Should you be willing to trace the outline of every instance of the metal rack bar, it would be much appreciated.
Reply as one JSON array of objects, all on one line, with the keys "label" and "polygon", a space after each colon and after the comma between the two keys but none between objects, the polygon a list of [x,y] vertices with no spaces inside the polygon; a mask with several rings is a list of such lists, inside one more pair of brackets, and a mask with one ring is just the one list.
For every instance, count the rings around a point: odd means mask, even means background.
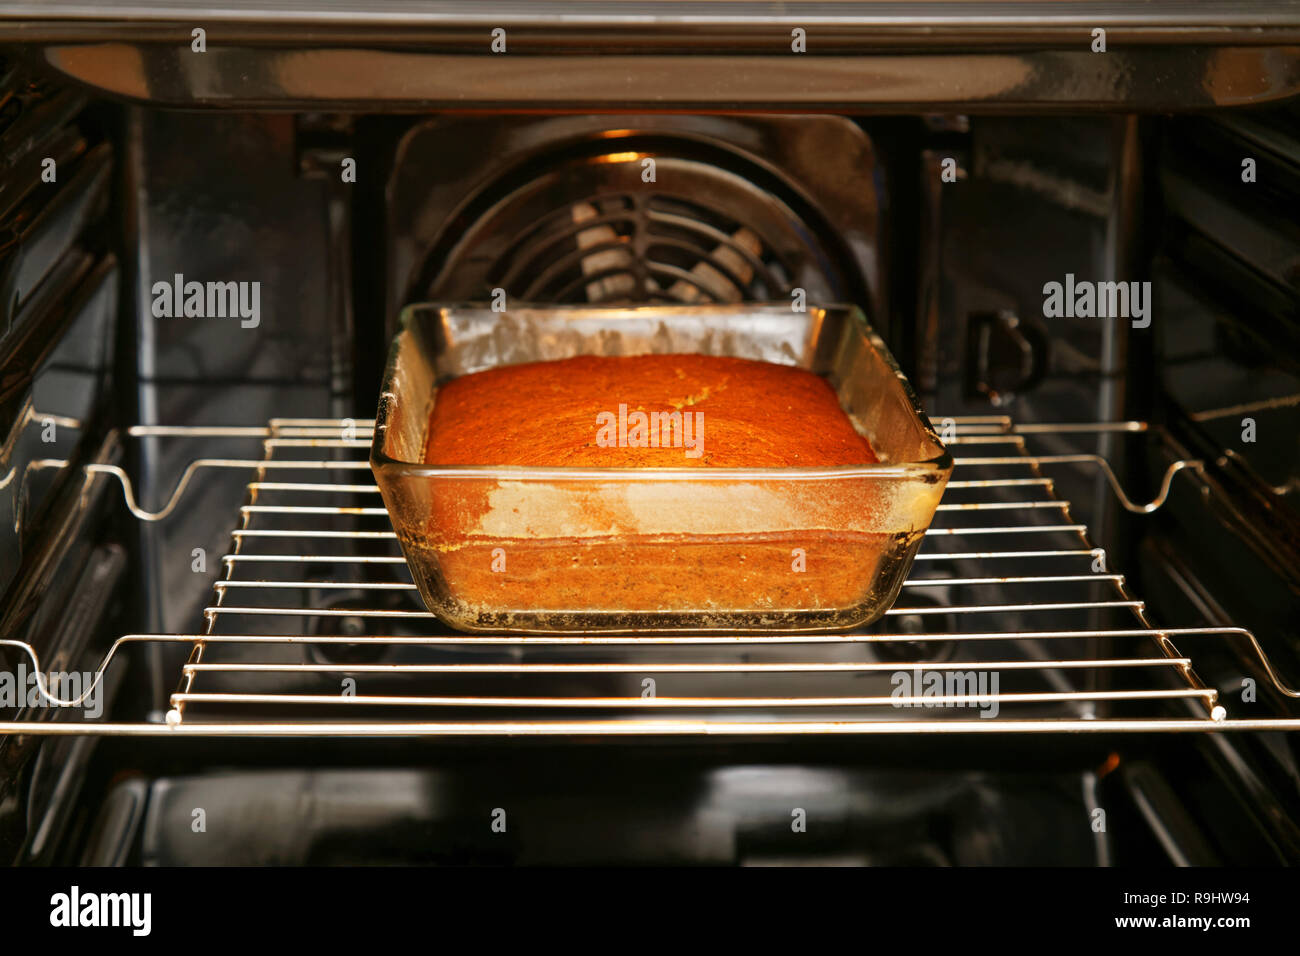
[{"label": "metal rack bar", "polygon": [[[810,663],[803,662],[763,663],[746,662],[630,664],[626,663],[410,664],[335,664],[317,663],[295,664],[235,663],[185,665],[185,669],[200,672],[218,672],[297,673],[306,671],[336,673],[505,674],[554,673],[610,673],[623,674],[676,673],[824,673],[890,672],[918,668],[938,670],[956,670],[968,667],[965,662],[900,662]],[[1183,666],[1191,663],[1190,659],[1151,658],[1147,659],[1023,661],[1019,660],[984,662],[982,666],[1004,670]]]},{"label": "metal rack bar", "polygon": [[[904,616],[930,614],[970,614],[1125,608],[1139,609],[1143,607],[1142,601],[1121,601],[1065,602],[926,607],[895,607],[886,612],[886,616]],[[380,618],[412,620],[424,620],[437,619],[433,612],[412,610],[231,606],[212,605],[204,609],[205,616],[217,616],[222,614],[247,615],[370,618]],[[346,589],[346,584],[341,584],[338,589]],[[565,613],[563,608],[556,613]]]},{"label": "metal rack bar", "polygon": [[178,693],[173,695],[173,704],[202,702],[218,703],[308,704],[351,707],[365,705],[439,707],[554,709],[743,709],[867,707],[873,706],[904,707],[963,705],[974,703],[1033,703],[1091,700],[1155,700],[1179,698],[1211,697],[1214,692],[1188,688],[1172,690],[1124,691],[1098,691],[1087,694],[1053,693],[852,697],[716,697],[684,698],[654,697],[518,697],[466,696],[332,695],[232,693]]},{"label": "metal rack bar", "polygon": [[[416,584],[400,582],[352,582],[219,580],[212,586],[218,591],[235,588],[288,589],[329,590],[334,589],[363,590],[390,590],[417,591]],[[1064,575],[938,579],[930,580],[911,580],[904,582],[904,587],[924,587],[993,584],[1031,584],[1072,582],[1123,581],[1123,576],[1116,574],[1099,574],[1095,575]]]},{"label": "metal rack bar", "polygon": [[603,738],[614,737],[726,737],[865,736],[961,734],[1080,734],[1226,732],[1300,732],[1300,719],[1282,718],[1214,721],[1210,719],[1038,719],[964,719],[904,721],[756,721],[686,720],[680,719],[645,721],[599,720],[576,721],[348,722],[302,722],[124,723],[76,724],[69,722],[0,722],[0,734],[39,734],[47,736],[81,736],[91,733],[107,736],[278,737],[418,738],[523,737]]},{"label": "metal rack bar", "polygon": [[[525,646],[610,645],[738,645],[793,644],[838,645],[1006,640],[1029,643],[1056,639],[1099,640],[1158,636],[1175,637],[1201,636],[1254,638],[1252,633],[1243,627],[1137,628],[921,633],[917,634],[794,632],[743,634],[568,634],[558,635],[524,634],[494,635],[453,632],[413,636],[399,635],[324,635],[246,634],[230,635],[205,633],[175,634],[145,633],[119,636],[99,667],[101,672],[120,646],[135,643],[174,643],[245,644],[272,643],[290,645],[341,643],[351,645],[386,644],[487,646],[492,644]],[[35,665],[40,661],[26,642],[0,639],[0,646],[10,646],[26,651]]]}]

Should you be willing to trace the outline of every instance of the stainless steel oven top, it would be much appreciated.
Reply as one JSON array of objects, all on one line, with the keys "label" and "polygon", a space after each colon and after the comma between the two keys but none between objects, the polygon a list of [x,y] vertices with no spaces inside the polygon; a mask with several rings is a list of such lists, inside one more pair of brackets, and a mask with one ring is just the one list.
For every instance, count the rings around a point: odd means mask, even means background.
[{"label": "stainless steel oven top", "polygon": [[507,105],[592,110],[729,108],[863,111],[1116,109],[1169,110],[1265,103],[1300,90],[1300,7],[1296,2],[1131,4],[1119,2],[725,2],[522,2],[469,5],[441,0],[398,2],[246,0],[218,5],[160,0],[105,6],[70,0],[10,3],[0,13],[0,42],[16,38],[55,71],[112,96],[164,104],[218,107],[468,109]]}]

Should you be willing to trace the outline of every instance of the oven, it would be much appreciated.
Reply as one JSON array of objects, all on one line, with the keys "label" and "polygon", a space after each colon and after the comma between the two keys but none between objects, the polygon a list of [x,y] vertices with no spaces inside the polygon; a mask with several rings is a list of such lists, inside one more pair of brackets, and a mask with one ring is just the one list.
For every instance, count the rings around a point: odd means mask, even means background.
[{"label": "oven", "polygon": [[[390,864],[1280,865],[1300,861],[1300,226],[1300,6],[1290,3],[1134,7],[1108,3],[684,3],[488,5],[255,1],[216,9],[160,0],[109,7],[18,1],[0,11],[0,667],[0,857],[15,865]],[[860,308],[907,375],[956,468],[897,600],[880,622],[844,633],[464,634],[445,627],[421,603],[368,464],[386,352],[406,305],[552,308],[844,305]]]}]

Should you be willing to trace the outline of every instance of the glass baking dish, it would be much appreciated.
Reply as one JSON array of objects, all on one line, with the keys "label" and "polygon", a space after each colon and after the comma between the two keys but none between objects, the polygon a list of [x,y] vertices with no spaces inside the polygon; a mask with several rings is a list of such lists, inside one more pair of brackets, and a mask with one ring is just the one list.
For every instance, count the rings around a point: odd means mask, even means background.
[{"label": "glass baking dish", "polygon": [[[418,304],[405,308],[385,372],[371,454],[372,470],[412,574],[427,607],[451,627],[472,632],[648,632],[845,629],[874,621],[892,605],[944,491],[953,463],[886,348],[856,308],[776,305],[517,308],[500,313],[485,307]],[[648,353],[698,353],[740,357],[802,367],[826,377],[857,430],[867,437],[880,463],[852,467],[749,469],[596,469],[425,465],[422,460],[430,414],[440,383],[489,367],[583,355],[635,355]]]}]

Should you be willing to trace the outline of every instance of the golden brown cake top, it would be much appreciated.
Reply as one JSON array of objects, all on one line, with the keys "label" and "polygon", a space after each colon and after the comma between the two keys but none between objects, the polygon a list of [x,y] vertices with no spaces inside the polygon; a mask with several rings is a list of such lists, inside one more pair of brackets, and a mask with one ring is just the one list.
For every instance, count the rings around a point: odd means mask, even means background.
[{"label": "golden brown cake top", "polygon": [[734,467],[739,468],[818,467],[869,464],[878,461],[866,439],[856,432],[827,381],[803,369],[746,359],[688,354],[621,357],[581,356],[562,360],[503,366],[456,378],[439,388],[430,420],[424,458],[428,464],[620,468]]}]

